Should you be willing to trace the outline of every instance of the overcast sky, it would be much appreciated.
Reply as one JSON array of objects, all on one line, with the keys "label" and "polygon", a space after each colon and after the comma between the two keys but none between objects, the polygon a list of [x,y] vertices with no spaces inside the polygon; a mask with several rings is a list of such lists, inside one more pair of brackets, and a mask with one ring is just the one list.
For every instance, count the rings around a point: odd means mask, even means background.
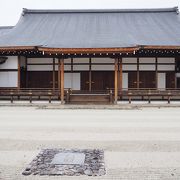
[{"label": "overcast sky", "polygon": [[15,25],[17,22],[22,11],[22,8],[45,9],[84,9],[82,8],[91,9],[103,9],[114,8],[118,9],[127,8],[159,8],[179,6],[180,8],[180,0],[0,0],[0,26],[11,25]]}]

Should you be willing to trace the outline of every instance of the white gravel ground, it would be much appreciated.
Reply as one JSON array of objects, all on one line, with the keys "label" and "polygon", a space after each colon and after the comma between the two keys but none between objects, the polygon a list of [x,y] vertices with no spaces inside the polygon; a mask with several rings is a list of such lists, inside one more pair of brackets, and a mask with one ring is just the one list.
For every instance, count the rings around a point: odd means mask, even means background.
[{"label": "white gravel ground", "polygon": [[[141,110],[52,110],[38,109],[34,107],[0,107],[0,180],[54,180],[58,179],[67,180],[81,180],[98,179],[105,180],[107,179],[118,180],[180,180],[180,108],[145,108]],[[66,177],[30,176],[26,177],[20,174],[26,166],[37,154],[41,148],[100,148],[105,150],[105,159],[107,171],[107,175],[100,177],[89,177],[85,176],[77,177]]]}]

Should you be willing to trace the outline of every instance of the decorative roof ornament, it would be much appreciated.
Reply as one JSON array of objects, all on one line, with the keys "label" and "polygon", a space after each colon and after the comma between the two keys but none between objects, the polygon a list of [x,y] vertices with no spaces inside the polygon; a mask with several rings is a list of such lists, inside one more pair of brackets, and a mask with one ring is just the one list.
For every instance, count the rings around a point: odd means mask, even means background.
[{"label": "decorative roof ornament", "polygon": [[9,57],[0,57],[0,64],[4,64],[8,58]]},{"label": "decorative roof ornament", "polygon": [[178,5],[177,7],[175,7],[177,15],[178,13],[179,15],[179,10]]}]

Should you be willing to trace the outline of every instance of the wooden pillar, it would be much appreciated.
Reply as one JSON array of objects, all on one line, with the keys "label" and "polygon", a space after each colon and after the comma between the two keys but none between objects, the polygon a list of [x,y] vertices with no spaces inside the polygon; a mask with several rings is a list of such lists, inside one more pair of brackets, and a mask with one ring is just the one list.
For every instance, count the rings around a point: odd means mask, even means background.
[{"label": "wooden pillar", "polygon": [[55,75],[55,58],[53,58],[53,90],[55,90],[55,80],[56,82]]},{"label": "wooden pillar", "polygon": [[61,68],[60,59],[58,59],[58,87],[60,93],[61,81]]},{"label": "wooden pillar", "polygon": [[73,89],[73,58],[71,58],[71,89]]},{"label": "wooden pillar", "polygon": [[71,58],[71,73],[73,73],[73,58]]},{"label": "wooden pillar", "polygon": [[60,87],[61,86],[60,90],[61,88],[61,104],[64,104],[64,59],[60,59],[60,71],[61,79],[60,77],[61,80],[60,85],[61,83]]},{"label": "wooden pillar", "polygon": [[156,56],[155,63],[155,87],[158,91],[158,60]]},{"label": "wooden pillar", "polygon": [[114,71],[115,69],[114,76],[115,74],[114,79],[114,104],[117,104],[118,96],[118,60],[116,57],[115,62],[115,67]]},{"label": "wooden pillar", "polygon": [[17,85],[18,91],[20,89],[21,85],[20,80],[21,82],[21,73],[20,60],[20,56],[18,56],[18,80]]},{"label": "wooden pillar", "polygon": [[122,81],[123,76],[122,65],[122,58],[120,58],[119,61],[119,90],[122,91],[122,83],[123,79]]},{"label": "wooden pillar", "polygon": [[140,82],[139,71],[139,56],[137,59],[137,88],[138,90],[140,86]]},{"label": "wooden pillar", "polygon": [[28,88],[28,59],[29,58],[25,57],[25,72],[26,70],[25,75],[25,87]]},{"label": "wooden pillar", "polygon": [[93,90],[92,89],[92,69],[91,62],[91,58],[89,58],[89,91]]}]

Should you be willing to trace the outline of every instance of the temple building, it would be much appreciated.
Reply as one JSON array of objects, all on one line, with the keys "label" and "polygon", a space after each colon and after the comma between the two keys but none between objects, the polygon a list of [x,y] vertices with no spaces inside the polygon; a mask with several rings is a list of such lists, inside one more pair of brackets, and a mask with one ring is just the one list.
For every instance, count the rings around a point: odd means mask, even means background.
[{"label": "temple building", "polygon": [[135,9],[83,10],[40,10],[24,9],[18,23],[14,26],[0,27],[0,99],[16,100],[27,99],[31,102],[35,100],[48,99],[49,101],[58,100],[62,103],[82,103],[93,102],[112,103],[117,104],[118,101],[127,100],[130,102],[134,99],[151,101],[152,100],[180,100],[180,15],[177,7],[173,8],[153,9]]}]

